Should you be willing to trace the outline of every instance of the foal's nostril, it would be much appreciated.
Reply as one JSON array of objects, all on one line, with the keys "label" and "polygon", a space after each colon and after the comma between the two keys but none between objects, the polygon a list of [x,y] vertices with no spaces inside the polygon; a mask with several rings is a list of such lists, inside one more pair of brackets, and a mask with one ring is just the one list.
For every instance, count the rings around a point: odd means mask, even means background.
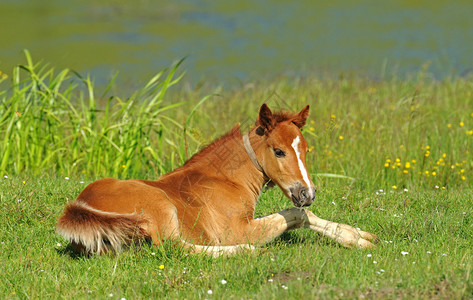
[{"label": "foal's nostril", "polygon": [[308,196],[307,194],[307,190],[304,188],[302,188],[300,192],[300,196],[299,194],[301,200],[305,200]]},{"label": "foal's nostril", "polygon": [[291,199],[296,207],[302,207],[309,206],[313,201],[315,197],[315,188],[313,187],[306,187],[301,184],[299,182],[295,184],[289,189],[291,193]]}]

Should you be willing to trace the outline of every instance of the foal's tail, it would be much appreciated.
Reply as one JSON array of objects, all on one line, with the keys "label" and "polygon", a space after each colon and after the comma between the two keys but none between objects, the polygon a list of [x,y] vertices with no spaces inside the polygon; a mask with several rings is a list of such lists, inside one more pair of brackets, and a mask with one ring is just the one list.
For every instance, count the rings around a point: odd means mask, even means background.
[{"label": "foal's tail", "polygon": [[70,242],[75,249],[86,254],[102,254],[111,251],[119,252],[125,246],[129,245],[134,242],[138,242],[149,237],[143,228],[147,222],[143,216],[136,213],[128,214],[122,214],[102,211],[95,209],[80,201],[75,201],[66,207],[63,215],[59,220],[57,224],[57,231]]}]

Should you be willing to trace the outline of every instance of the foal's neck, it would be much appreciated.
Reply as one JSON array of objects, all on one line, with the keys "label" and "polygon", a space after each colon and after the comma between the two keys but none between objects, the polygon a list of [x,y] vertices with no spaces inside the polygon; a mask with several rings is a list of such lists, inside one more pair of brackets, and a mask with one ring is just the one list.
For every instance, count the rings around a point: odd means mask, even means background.
[{"label": "foal's neck", "polygon": [[199,167],[204,168],[206,173],[210,176],[233,182],[237,185],[243,186],[245,188],[253,195],[255,201],[256,201],[267,179],[263,173],[256,168],[247,153],[243,144],[243,140],[242,136],[239,132],[219,141],[217,145],[213,145],[209,151],[205,151],[205,154],[200,159]]}]

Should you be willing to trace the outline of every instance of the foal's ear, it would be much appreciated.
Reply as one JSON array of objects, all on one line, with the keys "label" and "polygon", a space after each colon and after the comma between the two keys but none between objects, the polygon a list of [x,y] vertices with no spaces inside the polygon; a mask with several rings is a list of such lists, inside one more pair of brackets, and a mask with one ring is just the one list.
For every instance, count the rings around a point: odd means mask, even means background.
[{"label": "foal's ear", "polygon": [[298,128],[302,128],[306,123],[306,120],[309,114],[309,105],[308,105],[303,109],[294,117],[293,116],[292,123],[294,123]]},{"label": "foal's ear", "polygon": [[268,106],[264,103],[261,107],[259,113],[259,124],[261,128],[265,130],[263,131],[270,132],[275,126],[275,120],[271,111]]}]

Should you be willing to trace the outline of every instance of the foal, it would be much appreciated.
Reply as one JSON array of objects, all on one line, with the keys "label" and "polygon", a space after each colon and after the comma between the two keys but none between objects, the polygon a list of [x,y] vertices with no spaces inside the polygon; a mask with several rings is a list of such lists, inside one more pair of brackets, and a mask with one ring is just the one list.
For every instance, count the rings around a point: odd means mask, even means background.
[{"label": "foal", "polygon": [[[93,182],[85,188],[75,201],[66,206],[63,216],[58,220],[57,229],[78,251],[101,254],[110,250],[117,251],[131,243],[150,238],[155,245],[165,240],[173,240],[194,252],[205,252],[212,255],[231,254],[243,249],[254,249],[252,245],[263,245],[288,230],[305,227],[332,238],[346,247],[370,248],[376,236],[347,225],[327,221],[317,217],[310,211],[302,208],[310,205],[315,197],[316,189],[307,172],[305,159],[308,146],[300,130],[304,125],[309,113],[309,105],[297,114],[282,112],[273,114],[267,105],[262,104],[255,128],[242,137],[238,126],[194,156],[181,167],[155,181],[104,179]],[[278,185],[285,195],[293,201],[294,207],[260,218],[254,219],[255,205],[265,184]]]}]

